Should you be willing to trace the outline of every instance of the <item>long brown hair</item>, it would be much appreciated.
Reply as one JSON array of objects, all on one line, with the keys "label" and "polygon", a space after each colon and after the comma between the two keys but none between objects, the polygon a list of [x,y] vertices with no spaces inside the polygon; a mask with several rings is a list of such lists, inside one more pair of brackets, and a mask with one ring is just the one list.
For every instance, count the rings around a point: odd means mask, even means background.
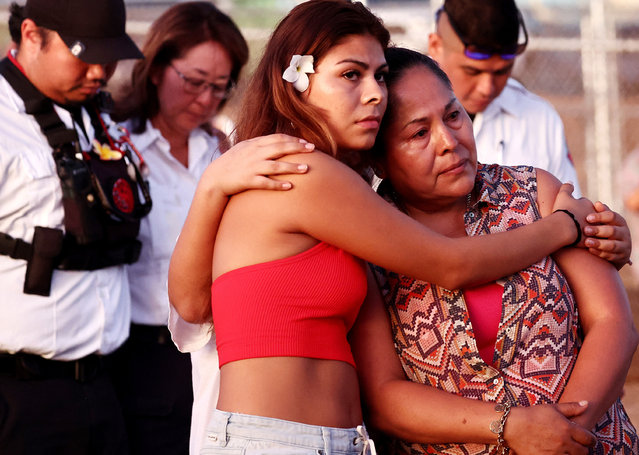
[{"label": "long brown hair", "polygon": [[377,39],[384,50],[388,47],[390,36],[382,21],[359,2],[352,2],[345,0],[311,0],[294,7],[278,25],[271,36],[261,60],[245,92],[236,131],[238,141],[273,133],[284,133],[301,137],[315,144],[318,149],[336,156],[337,150],[336,143],[318,110],[303,101],[299,93],[292,85],[282,79],[282,74],[288,66],[293,55],[313,55],[315,66],[329,50],[343,41],[346,37],[354,35],[370,35]]},{"label": "long brown hair", "polygon": [[[133,68],[130,84],[117,102],[116,120],[133,119],[133,131],[139,133],[144,131],[147,119],[153,118],[159,112],[159,103],[156,86],[151,81],[152,75],[168,66],[173,60],[182,56],[192,48],[204,42],[213,41],[221,44],[226,50],[231,60],[232,66],[229,83],[236,84],[241,70],[248,60],[248,46],[240,31],[234,22],[211,3],[198,1],[177,4],[168,9],[152,23],[142,50],[145,58],[137,62]],[[218,108],[224,105],[224,99]]]}]

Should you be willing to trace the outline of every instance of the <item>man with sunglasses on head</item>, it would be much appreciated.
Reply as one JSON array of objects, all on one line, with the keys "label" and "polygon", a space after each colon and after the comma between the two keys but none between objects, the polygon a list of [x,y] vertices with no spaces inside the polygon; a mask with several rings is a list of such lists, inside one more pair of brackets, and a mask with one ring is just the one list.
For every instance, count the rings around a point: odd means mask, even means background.
[{"label": "man with sunglasses on head", "polygon": [[472,119],[477,145],[478,160],[483,163],[496,163],[504,165],[529,165],[549,171],[563,182],[571,182],[575,188],[573,195],[577,197],[581,195],[576,172],[568,151],[562,122],[556,110],[546,101],[530,92],[517,81],[510,77],[517,57],[524,52],[528,41],[528,36],[522,16],[513,0],[445,0],[436,17],[436,31],[428,36],[428,53],[450,77],[456,95]]}]

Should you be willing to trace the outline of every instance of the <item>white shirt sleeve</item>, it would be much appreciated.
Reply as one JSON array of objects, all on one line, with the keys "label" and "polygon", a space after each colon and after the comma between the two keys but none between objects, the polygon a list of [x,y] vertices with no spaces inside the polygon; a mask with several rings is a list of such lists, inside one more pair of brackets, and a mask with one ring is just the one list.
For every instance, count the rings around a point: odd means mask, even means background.
[{"label": "white shirt sleeve", "polygon": [[180,317],[176,309],[171,305],[169,305],[169,312],[168,327],[171,333],[173,342],[181,352],[193,352],[198,350],[205,346],[210,340],[214,340],[214,333],[212,323],[204,324],[194,324],[187,322]]}]

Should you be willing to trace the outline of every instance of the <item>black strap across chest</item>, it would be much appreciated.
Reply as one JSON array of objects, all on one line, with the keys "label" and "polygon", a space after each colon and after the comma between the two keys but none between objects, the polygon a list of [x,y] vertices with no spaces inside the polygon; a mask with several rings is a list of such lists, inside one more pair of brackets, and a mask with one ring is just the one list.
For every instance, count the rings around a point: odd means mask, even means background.
[{"label": "black strap across chest", "polygon": [[[0,232],[0,254],[27,261],[27,270],[25,280],[25,292],[48,296],[53,268],[72,270],[93,270],[114,265],[135,262],[139,256],[141,243],[136,239],[139,227],[139,218],[147,214],[151,206],[148,190],[133,162],[126,161],[134,167],[138,177],[134,180],[128,177],[127,165],[122,161],[103,162],[97,157],[86,162],[81,152],[77,130],[67,127],[56,112],[53,101],[40,92],[8,57],[0,60],[0,72],[24,102],[26,113],[34,117],[51,148],[61,182],[66,231],[36,226],[32,244]],[[116,179],[127,180],[134,194],[135,209],[127,219],[101,207],[97,195],[103,201],[109,197],[112,186],[108,186]],[[97,141],[102,144],[108,143],[110,138],[101,120],[98,104],[95,97],[82,106],[88,111]],[[145,205],[138,198],[136,179],[146,197]],[[105,172],[100,169],[107,169],[109,181],[100,187]]]},{"label": "black strap across chest", "polygon": [[62,121],[56,112],[52,101],[43,95],[13,63],[9,58],[5,58],[0,61],[0,72],[22,99],[24,101],[26,113],[34,116],[47,140],[50,146],[55,149],[65,144],[78,142],[78,136],[76,131],[68,128]]}]

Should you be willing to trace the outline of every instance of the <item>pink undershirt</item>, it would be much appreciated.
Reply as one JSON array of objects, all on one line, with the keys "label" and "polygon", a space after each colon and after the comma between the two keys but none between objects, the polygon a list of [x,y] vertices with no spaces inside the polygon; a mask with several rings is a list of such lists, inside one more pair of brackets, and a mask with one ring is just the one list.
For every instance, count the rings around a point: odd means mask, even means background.
[{"label": "pink undershirt", "polygon": [[488,365],[493,365],[493,360],[498,330],[502,312],[502,304],[503,286],[494,282],[476,287],[462,290],[469,314],[480,356]]}]

